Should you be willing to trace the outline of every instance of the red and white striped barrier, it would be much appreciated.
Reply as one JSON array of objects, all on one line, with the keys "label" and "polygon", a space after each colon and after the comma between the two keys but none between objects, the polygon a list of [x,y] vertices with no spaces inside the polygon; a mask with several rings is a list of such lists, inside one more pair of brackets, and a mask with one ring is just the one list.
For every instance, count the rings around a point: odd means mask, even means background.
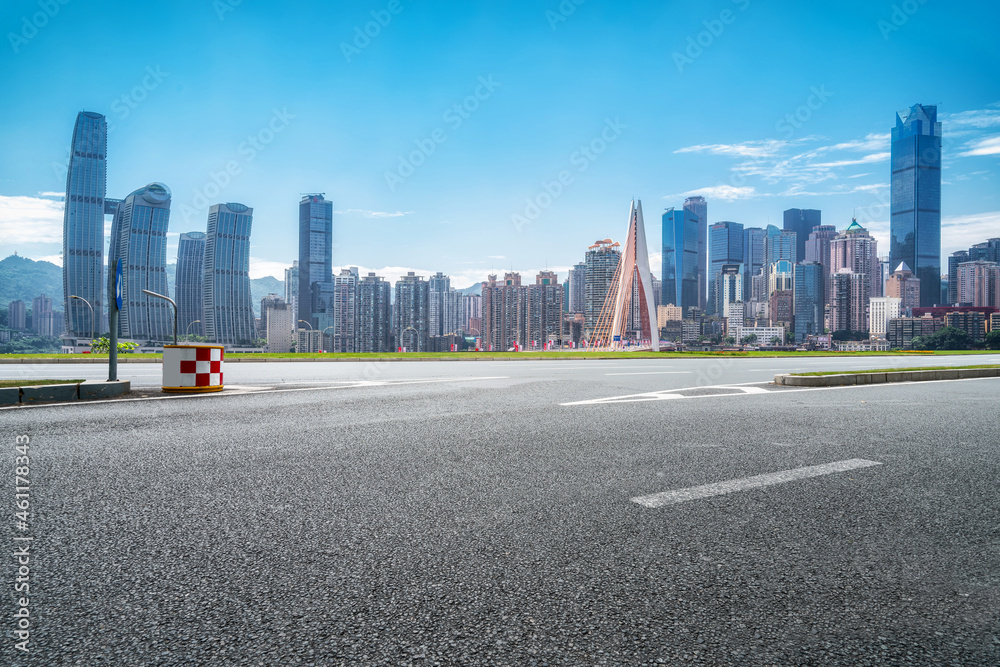
[{"label": "red and white striped barrier", "polygon": [[223,390],[223,369],[224,347],[216,345],[165,345],[163,353],[163,375],[162,390],[166,392],[194,393],[217,392]]}]

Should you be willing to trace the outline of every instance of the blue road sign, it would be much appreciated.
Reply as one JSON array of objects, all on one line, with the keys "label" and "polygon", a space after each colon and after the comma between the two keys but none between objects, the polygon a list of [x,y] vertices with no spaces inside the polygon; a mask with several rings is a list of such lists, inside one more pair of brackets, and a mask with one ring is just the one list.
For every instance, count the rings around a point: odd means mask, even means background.
[{"label": "blue road sign", "polygon": [[613,337],[613,340],[616,342],[620,342],[621,340],[621,336],[619,335],[617,335]]},{"label": "blue road sign", "polygon": [[119,311],[122,309],[122,261],[120,257],[117,261],[115,276],[115,292],[116,306]]}]

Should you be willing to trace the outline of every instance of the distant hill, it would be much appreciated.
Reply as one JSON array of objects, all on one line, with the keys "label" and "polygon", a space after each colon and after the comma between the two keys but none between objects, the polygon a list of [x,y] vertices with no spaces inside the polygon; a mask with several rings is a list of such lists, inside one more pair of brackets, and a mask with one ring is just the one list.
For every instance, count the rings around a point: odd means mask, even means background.
[{"label": "distant hill", "polygon": [[274,293],[284,298],[285,290],[285,283],[272,276],[268,276],[258,279],[250,279],[253,308],[256,317],[260,317],[260,308],[261,300],[270,293]]},{"label": "distant hill", "polygon": [[54,310],[63,310],[62,268],[47,261],[36,261],[16,255],[12,255],[0,261],[0,308],[6,309],[10,301],[23,300],[30,311],[33,298],[44,294],[52,299]]}]

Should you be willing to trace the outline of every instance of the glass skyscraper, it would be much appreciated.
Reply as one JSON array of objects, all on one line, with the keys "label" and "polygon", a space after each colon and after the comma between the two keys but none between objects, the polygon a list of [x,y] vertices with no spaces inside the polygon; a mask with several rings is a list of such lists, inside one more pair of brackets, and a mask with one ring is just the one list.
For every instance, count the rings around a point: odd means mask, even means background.
[{"label": "glass skyscraper", "polygon": [[178,247],[175,283],[176,300],[178,308],[178,329],[181,335],[188,333],[196,335],[204,335],[204,309],[203,294],[206,233],[194,231],[181,234]]},{"label": "glass skyscraper", "polygon": [[824,333],[825,289],[824,267],[819,262],[803,262],[795,267],[794,276],[794,331],[796,341],[802,343],[808,335],[818,335]]},{"label": "glass skyscraper", "polygon": [[933,306],[940,297],[941,265],[941,123],[937,122],[937,107],[917,104],[911,107],[905,121],[896,114],[896,125],[891,132],[891,177],[890,266],[895,267],[904,262],[913,269],[915,276],[920,279],[920,306],[926,307]]},{"label": "glass skyscraper", "polygon": [[813,209],[788,209],[783,212],[783,231],[796,233],[796,261],[804,261],[806,243],[814,227],[821,225],[821,211]]},{"label": "glass skyscraper", "polygon": [[685,199],[684,208],[687,220],[685,225],[694,225],[697,230],[698,238],[698,258],[696,267],[698,284],[698,301],[697,305],[703,312],[706,308],[709,296],[708,291],[708,229],[707,202],[703,196],[693,196]]},{"label": "glass skyscraper", "polygon": [[661,272],[662,304],[680,306],[685,316],[690,307],[701,307],[702,301],[699,297],[699,226],[695,217],[689,215],[687,211],[670,208],[662,215],[662,265]]},{"label": "glass skyscraper", "polygon": [[752,282],[753,276],[760,274],[766,263],[766,239],[765,230],[761,228],[744,228],[743,261],[745,270],[744,283],[744,301],[750,301],[752,294]]},{"label": "glass skyscraper", "polygon": [[299,223],[298,318],[311,323],[314,328],[318,326],[318,318],[313,314],[321,312],[313,296],[321,291],[312,285],[316,284],[333,284],[332,244],[333,236],[333,203],[325,199],[323,194],[311,194],[303,197],[299,205]]},{"label": "glass skyscraper", "polygon": [[[70,336],[83,337],[101,333],[104,308],[104,264],[103,260],[106,177],[107,122],[103,115],[85,111],[78,114],[74,128],[68,169],[64,213],[63,244],[63,281],[66,327]],[[88,300],[93,309],[93,321],[90,308],[78,299],[70,299],[71,294]]]},{"label": "glass skyscraper", "polygon": [[143,288],[169,297],[166,272],[166,238],[169,222],[171,191],[161,183],[152,183],[131,193],[117,205],[113,220],[109,250],[109,272],[113,273],[117,261],[121,259],[123,268],[122,285],[122,308],[119,314],[118,327],[120,337],[128,339],[160,341],[172,338],[173,324],[173,311],[166,301],[143,294]]},{"label": "glass skyscraper", "polygon": [[[709,227],[709,312],[725,316],[725,312],[720,310],[722,300],[717,293],[716,282],[724,265],[741,265],[744,260],[744,227],[741,223],[729,222],[718,222]],[[742,294],[736,299],[742,301]]]},{"label": "glass skyscraper", "polygon": [[255,337],[255,325],[249,277],[249,256],[253,209],[240,203],[215,204],[209,210],[204,263],[204,324],[205,336],[219,344],[250,344]]}]

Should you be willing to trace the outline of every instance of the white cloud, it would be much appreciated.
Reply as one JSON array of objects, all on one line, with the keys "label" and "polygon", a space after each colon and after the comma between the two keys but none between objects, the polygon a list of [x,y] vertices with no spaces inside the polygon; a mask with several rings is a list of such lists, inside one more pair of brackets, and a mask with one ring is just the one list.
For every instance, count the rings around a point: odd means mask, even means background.
[{"label": "white cloud", "polygon": [[884,162],[889,160],[890,156],[890,152],[882,152],[873,154],[866,155],[861,158],[852,160],[845,160],[823,163],[817,163],[809,166],[816,169],[831,169],[846,166]]},{"label": "white cloud", "polygon": [[948,243],[942,247],[942,253],[945,258],[954,251],[968,249],[971,245],[1000,236],[1000,211],[995,211],[975,214],[942,218],[942,240]]},{"label": "white cloud", "polygon": [[39,197],[52,198],[57,198],[63,200],[65,196],[65,193],[59,192],[45,191],[47,192],[39,192],[38,195]]},{"label": "white cloud", "polygon": [[979,140],[970,142],[966,145],[969,150],[959,154],[961,156],[979,156],[996,155],[1000,154],[1000,135],[995,135]]},{"label": "white cloud", "polygon": [[249,273],[251,278],[256,279],[271,276],[284,281],[284,270],[291,267],[291,262],[279,262],[258,258],[251,256],[249,259]]},{"label": "white cloud", "polygon": [[667,195],[664,199],[673,199],[697,196],[702,196],[711,199],[726,201],[733,201],[741,199],[748,199],[760,196],[766,196],[756,192],[755,188],[747,186],[743,187],[739,187],[727,185],[719,185],[700,188],[675,195]]},{"label": "white cloud", "polygon": [[62,243],[63,229],[63,204],[49,199],[26,196],[0,196],[0,237],[5,245],[29,243]]},{"label": "white cloud", "polygon": [[1000,109],[993,108],[991,109],[971,110],[950,114],[942,114],[939,118],[947,132],[955,128],[962,128],[969,127],[979,129],[1000,126]]},{"label": "white cloud", "polygon": [[725,155],[745,157],[762,157],[776,155],[790,143],[786,141],[770,139],[731,144],[707,144],[685,147],[675,150],[674,153],[705,153],[717,155]]},{"label": "white cloud", "polygon": [[35,261],[46,261],[61,267],[63,263],[63,259],[61,254],[57,254],[55,255],[51,255],[40,257]]},{"label": "white cloud", "polygon": [[362,209],[349,209],[342,211],[336,211],[335,213],[342,215],[361,215],[366,218],[371,219],[380,219],[402,217],[413,214],[413,211],[404,212],[400,211],[394,212],[385,212]]}]

